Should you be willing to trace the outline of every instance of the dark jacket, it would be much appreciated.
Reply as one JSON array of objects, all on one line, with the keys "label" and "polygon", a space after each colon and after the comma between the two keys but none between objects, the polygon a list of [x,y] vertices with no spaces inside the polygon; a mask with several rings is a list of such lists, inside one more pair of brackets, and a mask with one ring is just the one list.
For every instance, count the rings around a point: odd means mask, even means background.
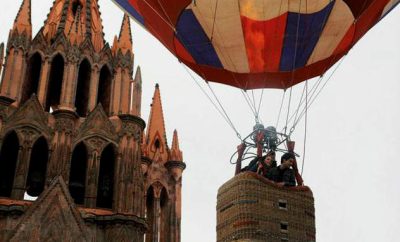
[{"label": "dark jacket", "polygon": [[287,169],[280,169],[281,166],[280,166],[270,169],[267,175],[267,178],[272,181],[277,182],[284,182],[285,186],[295,186],[296,184],[295,178],[295,174],[294,170],[289,168]]}]

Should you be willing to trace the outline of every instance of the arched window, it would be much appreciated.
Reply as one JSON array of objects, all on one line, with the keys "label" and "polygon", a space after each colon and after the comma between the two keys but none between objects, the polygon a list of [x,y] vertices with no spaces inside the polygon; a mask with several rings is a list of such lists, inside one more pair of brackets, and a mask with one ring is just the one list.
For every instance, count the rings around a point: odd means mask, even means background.
[{"label": "arched window", "polygon": [[27,194],[32,197],[36,197],[40,195],[44,189],[46,175],[48,159],[48,145],[44,137],[40,137],[35,143],[32,148],[30,160],[29,164],[29,168],[27,182],[26,184]]},{"label": "arched window", "polygon": [[64,61],[63,57],[59,54],[53,58],[50,73],[47,91],[45,111],[49,112],[50,111],[50,107],[55,107],[59,105],[61,96],[63,79],[64,73]]},{"label": "arched window", "polygon": [[106,113],[109,113],[110,107],[111,86],[112,82],[112,77],[111,73],[109,69],[105,64],[101,69],[100,74],[98,86],[98,91],[97,102],[95,103],[101,103]]},{"label": "arched window", "polygon": [[148,225],[148,229],[145,236],[146,237],[145,242],[153,242],[153,239],[154,235],[153,235],[155,228],[155,216],[154,197],[154,191],[152,186],[151,185],[147,191],[146,202],[146,220]]},{"label": "arched window", "polygon": [[16,133],[13,131],[8,133],[4,139],[1,149],[0,156],[0,196],[5,197],[11,197],[12,188],[14,180],[16,165],[18,157],[19,145],[19,141]]},{"label": "arched window", "polygon": [[88,60],[84,59],[81,63],[79,67],[79,71],[78,76],[76,91],[75,104],[77,114],[82,117],[86,117],[88,108],[89,93],[91,74],[91,66]]},{"label": "arched window", "polygon": [[26,76],[26,80],[23,85],[22,93],[21,98],[21,103],[23,103],[30,98],[30,96],[34,93],[38,94],[37,93],[38,90],[41,73],[42,65],[42,58],[40,54],[39,53],[35,53],[29,60],[28,65]]},{"label": "arched window", "polygon": [[70,193],[76,204],[84,204],[85,189],[86,181],[87,159],[87,150],[85,144],[81,142],[75,148],[72,155],[71,163],[71,167],[69,179],[69,189]]},{"label": "arched window", "polygon": [[112,144],[109,144],[103,151],[101,155],[100,162],[99,176],[98,180],[97,199],[96,206],[104,208],[112,208],[113,202],[113,194],[114,176],[115,156],[115,152]]}]

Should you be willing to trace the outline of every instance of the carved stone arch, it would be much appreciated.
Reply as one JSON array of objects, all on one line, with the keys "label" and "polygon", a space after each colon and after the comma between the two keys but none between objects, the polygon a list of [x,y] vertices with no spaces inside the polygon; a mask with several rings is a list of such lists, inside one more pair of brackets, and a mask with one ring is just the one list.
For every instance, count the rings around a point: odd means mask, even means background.
[{"label": "carved stone arch", "polygon": [[103,48],[100,52],[100,59],[104,62],[108,62],[112,60],[113,58],[112,54],[111,49],[108,43],[106,43]]},{"label": "carved stone arch", "polygon": [[35,48],[31,48],[31,49],[28,53],[27,57],[28,59],[32,57],[33,55],[38,54],[40,55],[43,61],[46,59],[46,54],[41,50],[43,49]]},{"label": "carved stone arch", "polygon": [[53,133],[52,129],[48,126],[47,121],[48,118],[37,98],[36,95],[32,95],[30,99],[27,101],[19,108],[7,118],[5,120],[3,128],[4,132],[9,132],[7,131],[13,129],[20,130],[17,132],[21,132],[24,130],[31,135],[33,135],[32,130],[36,130],[37,134],[42,134],[48,138],[52,137]]},{"label": "carved stone arch", "polygon": [[83,53],[87,55],[92,55],[95,51],[95,50],[90,37],[86,37],[79,47],[79,48],[81,51]]},{"label": "carved stone arch", "polygon": [[93,68],[95,65],[95,63],[93,59],[92,55],[90,55],[86,53],[81,53],[80,58],[78,62],[80,64],[85,60],[86,60],[91,64],[89,65]]},{"label": "carved stone arch", "polygon": [[91,112],[89,114],[83,123],[79,126],[78,134],[75,140],[80,140],[87,139],[91,137],[101,137],[117,145],[119,138],[117,134],[114,126],[109,119],[101,105],[97,105],[95,109]]},{"label": "carved stone arch", "polygon": [[51,44],[51,48],[56,52],[58,51],[65,52],[68,50],[71,45],[70,45],[68,40],[63,32],[57,34],[55,38],[50,42],[53,42],[49,44]]},{"label": "carved stone arch", "polygon": [[58,50],[54,50],[56,51],[53,51],[49,57],[50,62],[52,62],[56,56],[60,55],[63,59],[65,64],[66,62],[67,64],[67,57],[64,51]]},{"label": "carved stone arch", "polygon": [[75,146],[81,142],[84,142],[90,152],[97,152],[99,155],[107,145],[112,144],[116,150],[117,146],[118,148],[118,144],[113,140],[110,140],[110,139],[100,134],[93,134],[73,141],[73,146]]},{"label": "carved stone arch", "polygon": [[169,192],[167,184],[164,184],[164,182],[160,180],[157,180],[152,182],[147,185],[146,192],[151,186],[153,189],[155,197],[160,197],[162,189],[164,188],[166,191],[169,198],[170,196],[170,192]]},{"label": "carved stone arch", "polygon": [[15,132],[15,134],[16,134],[19,141],[20,147],[23,140],[23,137],[19,131],[18,133],[16,129],[8,128],[10,129],[5,130],[3,129],[0,140],[0,148],[5,137],[9,135],[10,133]]},{"label": "carved stone arch", "polygon": [[40,49],[44,50],[47,49],[48,49],[48,44],[42,32],[43,31],[39,31],[33,39],[30,46],[31,50]]},{"label": "carved stone arch", "polygon": [[23,53],[27,53],[28,51],[29,45],[31,40],[30,40],[26,34],[19,34],[15,33],[10,36],[7,46],[7,49],[18,49],[23,51]]}]

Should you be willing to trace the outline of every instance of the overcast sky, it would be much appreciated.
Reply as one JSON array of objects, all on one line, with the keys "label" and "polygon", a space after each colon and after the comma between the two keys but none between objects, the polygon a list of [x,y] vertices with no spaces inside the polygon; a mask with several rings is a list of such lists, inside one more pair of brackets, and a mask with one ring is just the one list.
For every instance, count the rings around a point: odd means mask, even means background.
[{"label": "overcast sky", "polygon": [[[329,242],[346,241],[374,242],[379,241],[398,241],[398,230],[400,226],[400,85],[400,7],[396,8],[359,42],[350,52],[311,107],[308,113],[305,163],[303,177],[306,184],[314,191],[316,214],[317,241]],[[141,65],[143,78],[143,120],[147,120],[155,83],[160,84],[168,140],[171,144],[173,129],[177,128],[187,168],[183,175],[182,242],[211,242],[216,240],[216,201],[217,189],[233,175],[235,167],[229,164],[229,159],[240,141],[214,108],[180,63],[159,42],[132,21],[135,59],[135,66]],[[252,130],[254,119],[242,95],[238,89],[220,85],[212,85],[235,126],[243,137]],[[110,43],[114,35],[118,34],[123,14],[110,0],[100,0],[101,9],[106,39]],[[266,126],[275,125],[283,91],[278,90],[265,91],[261,112],[261,118]],[[21,0],[9,1],[2,0],[2,13],[0,17],[0,41],[6,41]],[[32,0],[34,35],[41,27],[53,1],[49,0]],[[303,156],[304,122],[300,122],[292,138],[296,140],[296,151]],[[293,89],[295,103],[304,86],[300,85]]]}]

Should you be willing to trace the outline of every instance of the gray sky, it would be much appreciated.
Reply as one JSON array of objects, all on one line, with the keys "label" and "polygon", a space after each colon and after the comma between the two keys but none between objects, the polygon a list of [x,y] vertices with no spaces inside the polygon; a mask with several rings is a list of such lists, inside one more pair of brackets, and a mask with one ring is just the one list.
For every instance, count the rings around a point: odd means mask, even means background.
[{"label": "gray sky", "polygon": [[[398,241],[398,229],[400,225],[400,182],[398,178],[400,170],[399,154],[400,148],[400,73],[400,7],[396,8],[358,43],[349,53],[308,112],[306,152],[303,177],[306,184],[314,191],[316,214],[317,240],[326,242],[349,241],[375,242],[380,241]],[[234,166],[229,164],[229,159],[239,142],[232,130],[219,115],[179,62],[159,42],[132,21],[135,59],[135,65],[141,65],[143,78],[143,119],[147,120],[155,83],[160,84],[168,141],[171,142],[173,129],[177,128],[187,168],[184,173],[183,187],[182,242],[211,242],[216,240],[216,190],[234,174]],[[213,87],[236,127],[243,136],[251,131],[254,120],[242,95],[238,89],[216,84]],[[114,35],[119,33],[123,13],[109,0],[99,0],[107,42],[111,42]],[[266,126],[275,125],[283,90],[267,90],[264,94],[261,118]],[[2,13],[0,17],[0,42],[6,40],[21,1],[2,1]],[[34,33],[41,27],[53,0],[32,0]],[[303,155],[304,122],[300,122],[292,138],[297,141],[295,150]],[[293,88],[294,98],[292,107],[296,105],[303,86]],[[256,96],[262,92],[257,91]]]}]

